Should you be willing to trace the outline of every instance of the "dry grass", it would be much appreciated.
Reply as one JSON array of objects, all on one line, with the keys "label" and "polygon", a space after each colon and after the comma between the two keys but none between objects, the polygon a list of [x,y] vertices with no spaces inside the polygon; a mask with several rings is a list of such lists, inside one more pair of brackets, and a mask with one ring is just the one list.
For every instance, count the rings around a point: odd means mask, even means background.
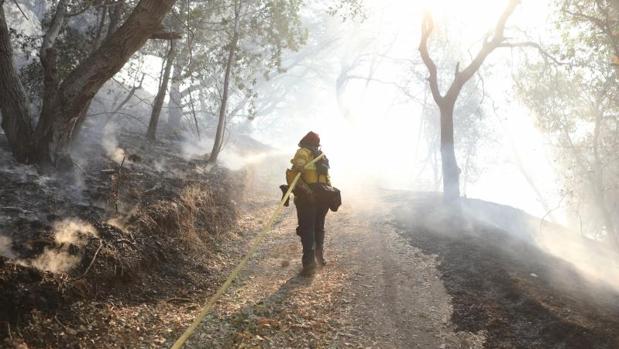
[{"label": "dry grass", "polygon": [[233,225],[236,218],[236,210],[227,200],[222,202],[220,198],[204,184],[193,184],[184,188],[177,198],[169,200],[159,200],[137,211],[137,230],[146,231],[155,234],[176,238],[187,248],[194,250],[203,247],[214,236],[228,229]]}]

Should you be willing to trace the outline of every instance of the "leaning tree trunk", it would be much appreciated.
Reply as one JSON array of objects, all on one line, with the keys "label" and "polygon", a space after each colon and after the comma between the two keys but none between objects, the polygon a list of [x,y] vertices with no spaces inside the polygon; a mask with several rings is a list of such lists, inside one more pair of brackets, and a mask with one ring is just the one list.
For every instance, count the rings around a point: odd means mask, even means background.
[{"label": "leaning tree trunk", "polygon": [[[102,85],[116,74],[136,51],[142,47],[148,38],[160,29],[161,22],[176,0],[140,0],[124,24],[102,42],[101,46],[78,65],[57,88],[54,94],[44,98],[44,107],[34,132],[28,132],[30,116],[27,110],[27,98],[12,61],[12,53],[4,13],[0,10],[0,108],[3,114],[3,127],[12,150],[18,160],[24,162],[36,162],[58,166],[65,159],[69,159],[69,145],[85,116],[89,104]],[[50,61],[49,70],[53,74],[53,68]]]},{"label": "leaning tree trunk", "polygon": [[156,98],[155,98],[150,120],[146,136],[149,141],[155,141],[156,139],[157,128],[164,100],[167,92],[170,75],[172,66],[175,59],[176,49],[175,40],[170,40],[170,47],[166,59],[166,63]]},{"label": "leaning tree trunk", "polygon": [[60,86],[55,105],[49,114],[40,116],[42,119],[35,132],[35,137],[38,143],[38,152],[43,161],[47,160],[54,164],[60,159],[68,155],[68,150],[72,135],[76,130],[74,126],[79,124],[85,116],[85,110],[94,96],[105,82],[115,75],[135,52],[142,47],[151,35],[160,29],[161,22],[176,0],[141,0],[123,25],[107,38],[97,50],[80,64],[63,82]]}]

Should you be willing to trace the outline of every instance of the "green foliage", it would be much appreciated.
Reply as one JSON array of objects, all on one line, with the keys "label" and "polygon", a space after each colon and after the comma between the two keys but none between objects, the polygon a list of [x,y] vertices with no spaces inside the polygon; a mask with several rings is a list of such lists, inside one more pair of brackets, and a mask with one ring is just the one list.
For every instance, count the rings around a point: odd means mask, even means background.
[{"label": "green foliage", "polygon": [[363,0],[338,0],[330,2],[327,12],[330,16],[340,16],[343,21],[350,19],[364,20],[366,16],[363,6]]},{"label": "green foliage", "polygon": [[[251,119],[255,116],[255,101],[257,97],[256,84],[259,79],[268,79],[275,74],[280,74],[286,72],[282,65],[282,55],[288,50],[296,51],[307,41],[307,32],[302,24],[300,16],[303,2],[299,0],[261,0],[257,1],[241,1],[241,12],[232,75],[233,80],[230,114],[238,114],[242,112]],[[198,86],[208,105],[202,108],[213,116],[221,100],[221,89],[227,58],[231,47],[234,34],[234,0],[227,0],[216,3],[210,2],[187,6],[177,6],[177,19],[181,19],[186,30],[183,56],[186,62],[183,75],[188,76],[190,85]]]},{"label": "green foliage", "polygon": [[[96,22],[87,20],[69,20],[63,27],[53,47],[57,53],[57,77],[60,82],[69,75],[81,61],[87,57],[93,48],[96,29]],[[25,35],[11,29],[12,43],[24,54],[24,58],[28,63],[20,68],[20,78],[32,102],[37,106],[40,102],[43,85],[43,71],[38,56],[42,41],[42,36],[34,35]],[[87,2],[73,1],[68,4],[68,13],[80,13],[92,5]],[[55,3],[50,2],[50,10],[40,22],[43,32],[47,31],[56,10]]]},{"label": "green foliage", "polygon": [[38,51],[42,41],[37,37],[23,34],[18,32],[14,29],[10,27],[11,42],[13,45],[16,52],[23,52],[23,58],[26,62],[30,62],[20,68],[20,76],[23,84],[31,100],[37,101],[42,90],[42,68],[37,57],[33,57],[33,54]]}]

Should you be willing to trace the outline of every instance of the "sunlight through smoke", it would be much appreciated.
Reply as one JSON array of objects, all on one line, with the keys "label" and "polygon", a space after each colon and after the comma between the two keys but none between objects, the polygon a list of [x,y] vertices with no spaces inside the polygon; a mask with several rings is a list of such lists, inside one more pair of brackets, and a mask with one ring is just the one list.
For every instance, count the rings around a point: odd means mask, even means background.
[{"label": "sunlight through smoke", "polygon": [[537,224],[533,229],[537,228],[539,232],[536,236],[536,243],[546,252],[571,264],[593,283],[609,284],[619,292],[619,254],[604,244],[578,235],[576,232],[549,226],[546,224]]}]

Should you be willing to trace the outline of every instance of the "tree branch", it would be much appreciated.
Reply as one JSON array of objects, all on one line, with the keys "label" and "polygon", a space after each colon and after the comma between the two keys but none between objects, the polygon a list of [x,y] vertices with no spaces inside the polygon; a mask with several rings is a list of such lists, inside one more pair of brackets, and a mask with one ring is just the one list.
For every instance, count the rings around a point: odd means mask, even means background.
[{"label": "tree branch", "polygon": [[436,65],[430,56],[428,49],[428,40],[433,30],[434,26],[433,20],[431,15],[428,11],[424,16],[422,23],[421,38],[419,48],[420,54],[423,62],[426,66],[429,72],[429,76],[428,79],[433,97],[436,103],[440,105],[442,103],[443,97],[440,93],[438,82],[437,66]]},{"label": "tree branch", "polygon": [[[27,20],[29,20],[28,16],[25,13],[22,9],[17,0],[13,0],[14,3],[18,9],[25,18]],[[2,6],[4,2],[4,0],[2,1],[0,1],[0,6]]]},{"label": "tree branch", "polygon": [[166,31],[164,27],[162,25],[157,31],[151,34],[150,39],[172,40],[181,39],[182,37],[181,33],[175,32]]},{"label": "tree branch", "polygon": [[454,102],[463,86],[479,69],[489,54],[501,44],[504,40],[504,32],[507,21],[512,14],[520,1],[518,0],[510,0],[507,6],[504,10],[496,24],[494,32],[491,39],[485,41],[477,55],[469,65],[456,76],[445,97],[449,100]]},{"label": "tree branch", "polygon": [[68,0],[59,0],[55,13],[49,28],[45,34],[39,53],[42,64],[45,65],[45,60],[48,49],[52,48],[64,24],[66,13]]},{"label": "tree branch", "polygon": [[529,41],[525,42],[504,42],[498,45],[497,48],[523,48],[528,47],[537,49],[541,55],[551,60],[558,65],[573,65],[568,62],[562,62],[557,59],[549,53],[539,44],[535,42]]}]

